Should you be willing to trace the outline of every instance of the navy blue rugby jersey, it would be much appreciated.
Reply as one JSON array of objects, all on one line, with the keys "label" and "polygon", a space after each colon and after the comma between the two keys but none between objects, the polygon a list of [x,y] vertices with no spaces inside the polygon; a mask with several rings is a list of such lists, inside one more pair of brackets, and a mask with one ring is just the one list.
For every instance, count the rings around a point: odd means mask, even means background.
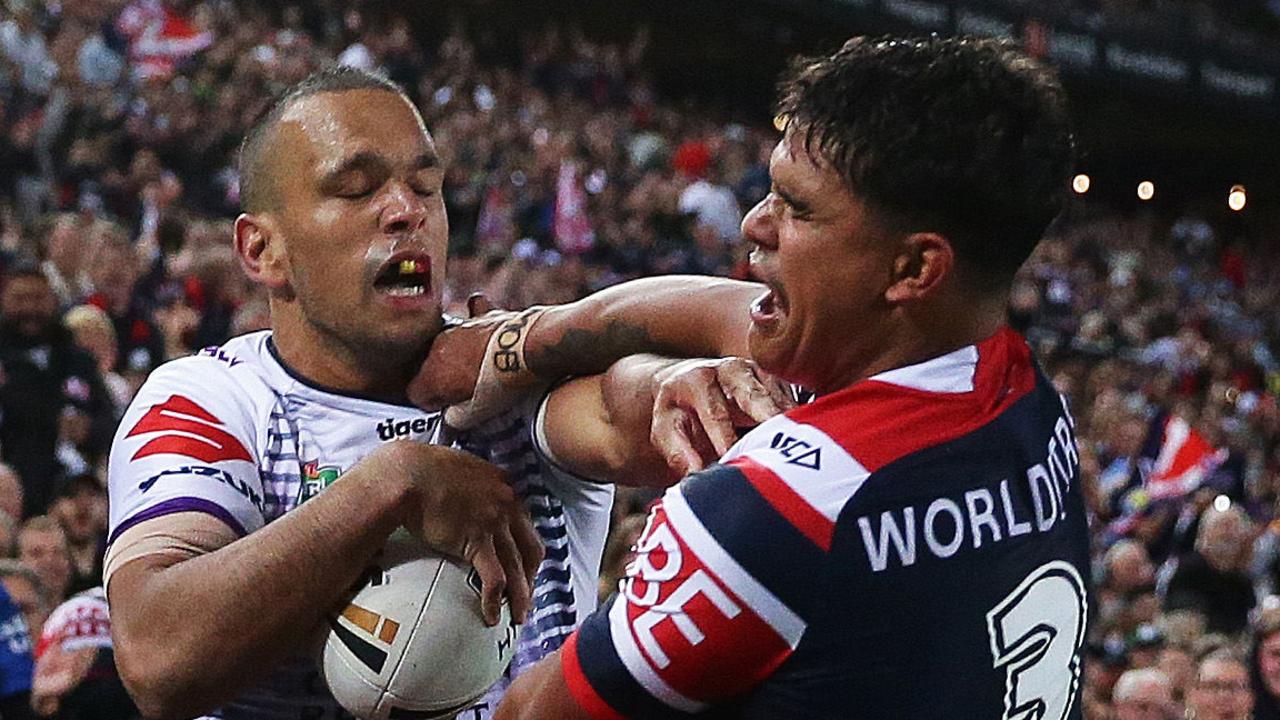
[{"label": "navy blue rugby jersey", "polygon": [[1006,328],[983,342],[913,366],[888,371],[767,421],[742,439],[720,462],[670,489],[651,515],[621,590],[569,639],[560,659],[571,693],[593,717],[871,718],[1080,719],[1081,650],[1087,616],[1089,544],[1072,419],[1064,401],[1037,368],[1023,338]]}]

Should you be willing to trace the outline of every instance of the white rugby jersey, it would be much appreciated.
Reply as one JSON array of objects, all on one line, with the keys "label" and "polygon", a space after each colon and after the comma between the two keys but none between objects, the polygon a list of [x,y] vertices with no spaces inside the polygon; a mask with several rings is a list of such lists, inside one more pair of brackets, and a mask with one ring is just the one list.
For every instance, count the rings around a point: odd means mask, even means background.
[{"label": "white rugby jersey", "polygon": [[[405,438],[421,442],[440,442],[440,414],[324,389],[294,374],[279,359],[268,331],[249,334],[161,366],[149,377],[126,412],[112,446],[109,469],[110,541],[141,521],[171,513],[197,511],[219,518],[240,535],[252,533],[317,494],[383,443]],[[594,609],[599,565],[608,527],[613,488],[573,477],[540,460],[531,429],[538,404],[533,401],[462,439],[464,447],[510,471],[513,486],[524,499],[547,550],[535,584],[535,611],[525,627],[510,675],[558,648],[579,621]],[[286,662],[249,691],[214,714],[226,718],[255,717],[293,720],[347,716],[326,691],[313,657],[302,655]],[[461,714],[460,718],[486,718],[507,681],[503,680],[487,700]]]}]

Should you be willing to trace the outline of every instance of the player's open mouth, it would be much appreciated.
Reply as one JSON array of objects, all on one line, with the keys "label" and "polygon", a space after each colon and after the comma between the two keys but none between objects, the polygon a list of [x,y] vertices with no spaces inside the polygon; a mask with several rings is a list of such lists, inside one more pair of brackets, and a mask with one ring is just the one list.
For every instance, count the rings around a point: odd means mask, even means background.
[{"label": "player's open mouth", "polygon": [[430,290],[431,274],[431,266],[429,257],[418,254],[398,254],[389,259],[379,273],[374,277],[374,290],[396,298],[411,298],[425,295]]},{"label": "player's open mouth", "polygon": [[753,324],[763,329],[775,327],[786,312],[787,304],[784,295],[776,288],[770,285],[767,292],[755,300],[751,306],[750,313]]}]

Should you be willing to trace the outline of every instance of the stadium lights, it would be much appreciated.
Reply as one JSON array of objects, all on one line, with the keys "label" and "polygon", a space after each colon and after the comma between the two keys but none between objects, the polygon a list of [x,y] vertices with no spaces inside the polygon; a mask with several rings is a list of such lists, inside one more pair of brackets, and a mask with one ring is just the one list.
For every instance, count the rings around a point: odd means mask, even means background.
[{"label": "stadium lights", "polygon": [[1089,191],[1091,184],[1091,179],[1089,175],[1082,173],[1075,175],[1072,181],[1072,189],[1078,194],[1084,194]]},{"label": "stadium lights", "polygon": [[1228,198],[1228,206],[1232,211],[1239,212],[1243,210],[1247,202],[1247,195],[1244,186],[1240,185],[1234,185],[1231,189]]},{"label": "stadium lights", "polygon": [[1148,180],[1144,180],[1138,184],[1137,191],[1138,198],[1143,201],[1149,201],[1154,197],[1155,191],[1155,186],[1153,182]]}]

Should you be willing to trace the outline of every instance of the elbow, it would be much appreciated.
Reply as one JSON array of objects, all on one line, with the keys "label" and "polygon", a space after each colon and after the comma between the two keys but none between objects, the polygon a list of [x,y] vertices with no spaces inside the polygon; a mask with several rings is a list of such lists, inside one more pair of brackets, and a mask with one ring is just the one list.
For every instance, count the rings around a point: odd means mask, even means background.
[{"label": "elbow", "polygon": [[117,642],[115,658],[120,678],[142,717],[152,720],[164,720],[194,717],[207,708],[194,707],[191,701],[196,694],[184,686],[188,669],[167,659],[169,653],[161,648],[143,648],[128,650],[129,645]]},{"label": "elbow", "polygon": [[680,480],[681,476],[669,466],[652,446],[646,443],[638,446],[611,447],[602,452],[602,456],[599,460],[600,464],[595,476],[615,485],[661,489],[669,487]]}]

